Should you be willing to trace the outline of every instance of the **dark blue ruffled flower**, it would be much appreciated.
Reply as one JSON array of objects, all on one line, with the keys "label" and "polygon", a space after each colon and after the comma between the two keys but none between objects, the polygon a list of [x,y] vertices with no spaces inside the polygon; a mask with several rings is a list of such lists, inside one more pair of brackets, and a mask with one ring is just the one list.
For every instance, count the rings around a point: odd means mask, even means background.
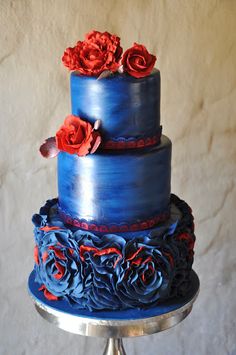
[{"label": "dark blue ruffled flower", "polygon": [[174,247],[178,250],[178,254],[176,260],[175,272],[171,288],[170,296],[174,297],[179,296],[184,296],[188,292],[190,285],[190,277],[192,266],[194,253],[193,250],[195,239],[195,235],[186,227],[184,233],[182,227],[173,237],[171,242]]},{"label": "dark blue ruffled flower", "polygon": [[132,241],[127,243],[125,260],[123,262],[116,287],[117,293],[119,297],[126,306],[135,307],[150,305],[167,296],[170,288],[173,272],[172,255],[166,255],[156,248],[149,246],[136,243]]},{"label": "dark blue ruffled flower", "polygon": [[32,221],[35,227],[34,230],[34,236],[36,244],[36,245],[40,245],[46,231],[59,229],[67,229],[64,225],[62,221],[58,218],[57,209],[57,205],[58,199],[51,199],[53,200],[48,200],[45,205],[46,206],[41,207],[40,210],[39,214],[34,214],[32,218]]},{"label": "dark blue ruffled flower", "polygon": [[83,300],[84,296],[85,281],[83,277],[83,267],[79,255],[76,251],[75,242],[72,238],[72,233],[67,230],[53,230],[46,232],[38,247],[39,263],[36,268],[37,277],[50,293],[58,297],[71,295],[71,297],[75,296]]},{"label": "dark blue ruffled flower", "polygon": [[121,301],[116,294],[116,285],[120,271],[120,266],[123,259],[123,250],[126,243],[125,239],[116,235],[106,235],[101,238],[98,237],[94,234],[82,231],[77,231],[75,235],[78,242],[80,252],[80,256],[83,262],[83,266],[86,271],[86,274],[89,274],[91,278],[91,283],[90,287],[87,291],[88,299],[87,306],[90,310],[93,309],[99,310],[100,309],[121,309],[123,306]]}]

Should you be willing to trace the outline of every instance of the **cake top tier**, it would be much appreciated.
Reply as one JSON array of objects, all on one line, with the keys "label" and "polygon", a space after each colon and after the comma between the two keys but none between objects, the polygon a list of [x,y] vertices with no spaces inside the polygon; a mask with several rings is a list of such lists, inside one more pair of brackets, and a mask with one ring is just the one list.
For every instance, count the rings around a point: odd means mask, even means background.
[{"label": "cake top tier", "polygon": [[63,64],[72,71],[71,78],[71,91],[72,115],[67,116],[64,123],[54,137],[47,139],[40,148],[41,154],[45,157],[55,157],[59,151],[64,151],[81,156],[94,153],[98,149],[133,149],[154,146],[160,143],[161,132],[160,119],[160,71],[154,68],[156,57],[148,51],[144,45],[135,43],[123,53],[123,49],[120,45],[120,38],[107,32],[92,31],[85,36],[84,41],[78,41],[74,47],[70,47],[65,50],[62,59]]},{"label": "cake top tier", "polygon": [[92,124],[99,119],[101,120],[101,131],[106,144],[113,144],[110,142],[123,141],[131,141],[143,139],[157,139],[160,134],[160,71],[154,70],[149,76],[138,79],[125,74],[116,74],[104,79],[98,80],[94,77],[83,76],[74,71],[71,75],[71,92],[72,114],[83,118]]},{"label": "cake top tier", "polygon": [[71,92],[72,114],[86,120],[92,124],[97,120],[101,120],[101,130],[106,146],[111,147],[117,142],[123,142],[128,140],[128,144],[134,144],[138,146],[138,140],[153,140],[154,144],[158,142],[161,131],[160,124],[160,72],[154,68],[156,57],[148,51],[144,45],[135,43],[123,53],[123,49],[120,44],[120,38],[107,32],[92,31],[85,36],[84,41],[78,41],[75,46],[66,49],[62,58],[63,64],[72,71],[71,78]]}]

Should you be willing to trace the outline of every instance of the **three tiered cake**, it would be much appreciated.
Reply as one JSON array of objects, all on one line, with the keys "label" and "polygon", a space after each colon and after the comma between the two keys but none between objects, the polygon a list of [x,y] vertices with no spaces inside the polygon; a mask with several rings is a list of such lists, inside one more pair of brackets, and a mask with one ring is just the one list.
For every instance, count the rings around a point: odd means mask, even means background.
[{"label": "three tiered cake", "polygon": [[123,54],[119,37],[105,32],[92,31],[72,48],[67,48],[62,59],[65,66],[72,70],[71,79],[71,92],[72,114],[67,117],[55,136],[46,140],[39,149],[44,157],[58,157],[58,199],[48,200],[39,213],[33,216],[34,230],[36,246],[34,251],[35,267],[35,279],[39,289],[47,300],[68,302],[74,309],[101,310],[116,310],[153,307],[173,297],[184,297],[189,290],[193,258],[193,248],[195,240],[193,218],[190,207],[182,200],[171,193],[171,141],[163,135],[160,123],[160,71],[154,68],[156,57],[148,52],[144,46],[136,43]]}]

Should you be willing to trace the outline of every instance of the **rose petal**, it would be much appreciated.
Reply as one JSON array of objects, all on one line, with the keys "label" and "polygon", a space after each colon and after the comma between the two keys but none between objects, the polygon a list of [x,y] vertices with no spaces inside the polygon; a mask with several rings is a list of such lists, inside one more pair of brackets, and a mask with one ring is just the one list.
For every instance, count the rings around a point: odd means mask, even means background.
[{"label": "rose petal", "polygon": [[109,70],[106,70],[102,71],[102,72],[97,78],[97,80],[99,80],[109,77],[113,75],[113,72]]},{"label": "rose petal", "polygon": [[90,154],[93,154],[98,148],[101,143],[101,137],[100,135],[98,136],[97,137],[93,145],[91,151],[90,149]]},{"label": "rose petal", "polygon": [[124,68],[122,64],[120,67],[119,65],[118,71],[120,74],[124,73]]},{"label": "rose petal", "polygon": [[52,158],[57,156],[59,152],[59,149],[57,148],[56,141],[55,137],[51,137],[47,139],[46,139],[44,143],[40,146],[39,150],[41,154],[44,158]]},{"label": "rose petal", "polygon": [[99,119],[95,121],[93,129],[96,130],[98,130],[101,125],[101,120]]}]

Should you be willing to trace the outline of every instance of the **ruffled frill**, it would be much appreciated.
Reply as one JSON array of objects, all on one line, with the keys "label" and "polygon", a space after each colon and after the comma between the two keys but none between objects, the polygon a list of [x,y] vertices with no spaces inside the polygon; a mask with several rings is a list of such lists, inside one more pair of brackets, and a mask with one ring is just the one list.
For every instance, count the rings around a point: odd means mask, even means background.
[{"label": "ruffled frill", "polygon": [[108,234],[96,234],[63,224],[58,213],[58,199],[49,200],[32,219],[35,226],[34,232],[36,245],[34,249],[36,280],[47,299],[65,299],[74,307],[79,309],[100,310],[109,310],[133,308],[143,308],[155,305],[172,297],[183,296],[188,292],[190,281],[190,276],[193,260],[193,249],[195,241],[193,219],[190,207],[176,196],[172,194],[171,203],[178,212],[172,216],[169,222],[162,226],[145,231],[136,232],[136,237],[132,233]]}]

